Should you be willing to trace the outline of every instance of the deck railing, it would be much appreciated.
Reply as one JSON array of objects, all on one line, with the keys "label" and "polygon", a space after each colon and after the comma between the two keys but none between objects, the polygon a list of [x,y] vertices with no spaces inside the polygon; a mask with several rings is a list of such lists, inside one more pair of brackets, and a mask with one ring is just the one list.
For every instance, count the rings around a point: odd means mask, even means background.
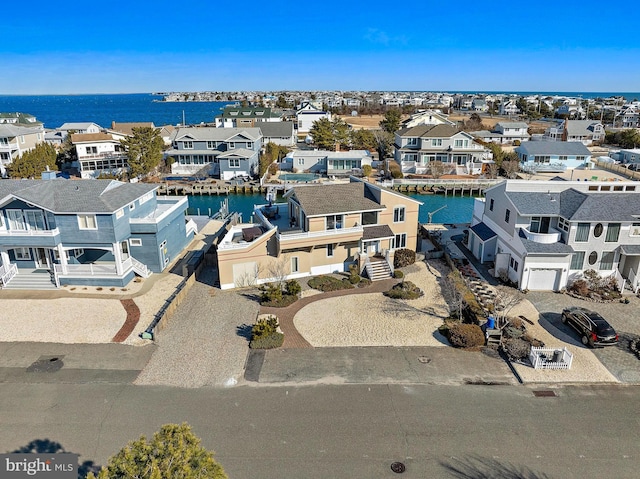
[{"label": "deck railing", "polygon": [[5,287],[17,273],[17,266],[14,264],[10,264],[7,266],[0,266],[0,287]]}]

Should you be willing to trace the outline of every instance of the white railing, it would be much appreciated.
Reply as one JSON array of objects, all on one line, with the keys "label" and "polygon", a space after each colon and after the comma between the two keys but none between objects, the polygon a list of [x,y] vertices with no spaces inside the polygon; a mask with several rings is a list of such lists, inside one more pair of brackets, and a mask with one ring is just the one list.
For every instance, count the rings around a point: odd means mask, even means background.
[{"label": "white railing", "polygon": [[63,271],[62,265],[54,264],[54,269],[55,273],[61,276],[76,276],[80,275],[87,276],[119,276],[116,270],[115,263],[109,264],[66,264],[66,272]]},{"label": "white railing", "polygon": [[126,154],[118,152],[103,152],[105,153],[91,154],[82,155],[77,159],[80,161],[84,160],[101,159],[123,159],[128,158]]},{"label": "white railing", "polygon": [[633,269],[630,269],[629,278],[628,278],[632,288],[634,294],[637,294],[638,290],[640,287],[640,279],[637,274]]},{"label": "white railing", "polygon": [[624,292],[625,279],[624,278],[618,269],[615,269],[612,275],[614,277],[618,287],[618,289],[621,293]]},{"label": "white railing", "polygon": [[0,287],[6,286],[17,273],[17,266],[14,264],[10,264],[7,266],[4,265],[0,267]]},{"label": "white railing", "polygon": [[50,230],[35,230],[31,229],[25,230],[4,230],[0,229],[0,236],[45,236],[47,237],[59,235],[60,233],[58,227]]},{"label": "white railing", "polygon": [[531,347],[529,358],[532,365],[535,369],[550,369],[557,370],[570,369],[572,364],[573,354],[564,347],[561,349],[535,347]]},{"label": "white railing", "polygon": [[287,241],[317,238],[329,236],[340,236],[357,233],[363,233],[363,226],[356,226],[348,228],[342,228],[329,230],[309,232],[293,233],[280,233],[278,237],[280,241]]},{"label": "white railing", "polygon": [[130,257],[126,260],[129,261],[132,266],[133,270],[142,277],[147,278],[151,275],[151,272],[145,264],[139,261],[132,257]]},{"label": "white railing", "polygon": [[523,228],[526,238],[531,241],[544,244],[551,244],[559,242],[561,238],[561,232],[553,228],[549,228],[549,233],[535,233],[526,228]]},{"label": "white railing", "polygon": [[467,179],[469,180],[461,179],[394,179],[389,181],[379,182],[382,186],[391,187],[399,185],[412,185],[435,186],[440,186],[449,187],[458,186],[489,187],[507,180],[501,179]]}]

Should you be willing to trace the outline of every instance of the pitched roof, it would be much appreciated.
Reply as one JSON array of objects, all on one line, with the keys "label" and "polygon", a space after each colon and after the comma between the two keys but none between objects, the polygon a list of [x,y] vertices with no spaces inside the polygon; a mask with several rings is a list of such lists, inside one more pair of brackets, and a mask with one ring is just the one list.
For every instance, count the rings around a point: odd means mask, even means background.
[{"label": "pitched roof", "polygon": [[528,155],[556,155],[579,156],[591,156],[591,153],[585,145],[581,142],[547,141],[524,141],[514,150]]},{"label": "pitched roof", "polygon": [[177,129],[174,140],[179,141],[185,137],[189,137],[194,140],[201,141],[227,141],[237,135],[242,135],[254,141],[262,137],[262,133],[260,128],[226,128],[204,127],[188,127]]},{"label": "pitched roof", "polygon": [[112,120],[111,128],[112,130],[129,135],[133,135],[133,128],[155,128],[154,122],[136,122],[118,123]]},{"label": "pitched roof", "polygon": [[215,118],[277,118],[281,116],[273,112],[270,107],[225,107],[222,113]]},{"label": "pitched roof", "polygon": [[362,239],[366,241],[368,240],[385,239],[394,238],[395,234],[388,225],[384,224],[381,225],[364,226],[363,231],[363,235]]},{"label": "pitched roof", "polygon": [[297,186],[292,188],[288,195],[293,195],[301,205],[305,213],[308,217],[351,212],[381,210],[386,207],[376,202],[371,195],[363,182],[354,182],[352,183],[327,185],[327,184],[308,186]]},{"label": "pitched roof", "polygon": [[156,189],[158,185],[143,183],[125,183],[113,180],[70,180],[57,179],[53,180],[4,180],[0,182],[0,198],[5,198],[9,193],[16,198],[50,211],[63,214],[92,213],[113,213],[145,194]]},{"label": "pitched roof", "polygon": [[293,135],[294,126],[293,122],[273,122],[259,121],[254,125],[260,128],[262,134],[265,138],[274,137],[288,137]]},{"label": "pitched roof", "polygon": [[65,123],[60,127],[57,129],[62,130],[85,130],[92,126],[98,126],[96,127],[101,128],[100,126],[95,123],[91,122],[67,122],[69,123]]},{"label": "pitched roof", "polygon": [[593,134],[594,126],[601,123],[599,121],[589,120],[565,120],[564,127],[566,130],[568,135],[589,135]]},{"label": "pitched roof", "polygon": [[440,138],[451,137],[460,132],[458,128],[454,126],[446,124],[438,124],[436,125],[419,125],[414,127],[402,129],[397,132],[398,135],[402,137],[411,137],[434,138]]},{"label": "pitched roof", "polygon": [[113,138],[110,134],[104,133],[75,133],[71,135],[71,139],[72,143],[90,142],[109,141],[118,141]]},{"label": "pitched roof", "polygon": [[0,124],[0,136],[9,138],[14,137],[21,135],[27,135],[41,133],[43,132],[43,128],[40,126],[32,126],[30,127],[13,124]]},{"label": "pitched roof", "polygon": [[524,122],[498,122],[495,126],[500,125],[505,128],[517,128],[522,129],[522,128],[526,129],[528,128],[528,124]]}]

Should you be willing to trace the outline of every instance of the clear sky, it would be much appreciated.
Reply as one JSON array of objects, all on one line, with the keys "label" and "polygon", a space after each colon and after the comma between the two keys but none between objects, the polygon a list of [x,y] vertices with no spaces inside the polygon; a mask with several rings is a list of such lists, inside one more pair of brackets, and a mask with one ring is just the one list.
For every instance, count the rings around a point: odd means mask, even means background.
[{"label": "clear sky", "polygon": [[321,2],[196,0],[177,1],[119,0],[69,3],[34,0],[27,2],[8,1],[2,7],[0,94],[111,93],[166,91],[309,90],[579,91],[640,92],[640,36],[637,31],[640,3],[636,0],[597,1],[589,0],[528,1],[428,0],[351,2],[327,0]]}]

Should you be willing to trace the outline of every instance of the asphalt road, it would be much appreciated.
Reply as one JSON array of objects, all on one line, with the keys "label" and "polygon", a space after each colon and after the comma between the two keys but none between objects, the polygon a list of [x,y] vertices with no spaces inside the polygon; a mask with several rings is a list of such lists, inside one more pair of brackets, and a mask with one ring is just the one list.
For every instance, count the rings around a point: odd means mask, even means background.
[{"label": "asphalt road", "polygon": [[[533,388],[523,386],[353,385],[283,386],[246,386],[227,389],[187,389],[116,384],[4,383],[0,389],[0,451],[61,449],[81,455],[86,467],[103,463],[122,446],[143,434],[150,435],[164,423],[187,421],[202,439],[205,447],[215,450],[231,479],[335,478],[362,479],[394,477],[419,478],[637,478],[640,465],[640,417],[640,386],[568,387],[554,389],[558,397],[535,397]],[[396,476],[389,467],[393,461],[404,461],[407,472]]]}]

